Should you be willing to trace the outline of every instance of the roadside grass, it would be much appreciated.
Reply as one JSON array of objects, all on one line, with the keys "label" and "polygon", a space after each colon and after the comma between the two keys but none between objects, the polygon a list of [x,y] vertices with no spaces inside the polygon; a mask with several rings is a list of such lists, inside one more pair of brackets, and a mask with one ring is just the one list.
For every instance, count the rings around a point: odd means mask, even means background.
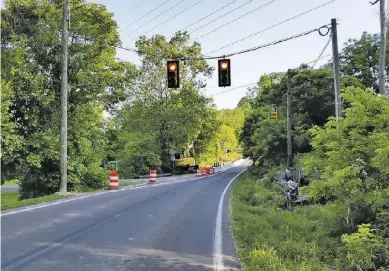
[{"label": "roadside grass", "polygon": [[[36,198],[32,198],[23,200],[19,200],[19,195],[20,197],[19,191],[10,191],[6,192],[1,192],[1,210],[4,210],[28,206],[56,200],[60,199],[64,199],[75,195],[66,195],[54,194]],[[107,182],[103,188],[98,189],[88,188],[83,188],[76,191],[76,193],[84,193],[102,191],[109,188],[109,184]],[[119,185],[119,189],[124,187],[139,184],[141,183],[133,181],[134,182],[124,182]]]},{"label": "roadside grass", "polygon": [[2,185],[0,186],[4,187],[15,186],[19,185],[19,180],[9,180],[11,181],[7,181]]},{"label": "roadside grass", "polygon": [[278,184],[269,182],[265,183],[256,181],[258,177],[249,170],[243,174],[234,184],[230,198],[232,206],[231,225],[234,237],[237,244],[237,253],[244,271],[255,271],[259,270],[278,271],[284,270],[293,271],[329,271],[346,256],[340,252],[341,242],[339,236],[344,229],[346,223],[340,214],[345,213],[344,207],[339,205],[330,205],[324,206],[316,205],[300,207],[295,207],[293,211],[286,211],[278,209],[284,204],[282,189]]},{"label": "roadside grass", "polygon": [[57,194],[54,194],[36,198],[32,198],[23,200],[19,200],[19,195],[20,197],[19,191],[11,191],[7,192],[2,192],[1,195],[1,211],[14,208],[24,207],[27,206],[46,202],[65,198],[70,197]]}]

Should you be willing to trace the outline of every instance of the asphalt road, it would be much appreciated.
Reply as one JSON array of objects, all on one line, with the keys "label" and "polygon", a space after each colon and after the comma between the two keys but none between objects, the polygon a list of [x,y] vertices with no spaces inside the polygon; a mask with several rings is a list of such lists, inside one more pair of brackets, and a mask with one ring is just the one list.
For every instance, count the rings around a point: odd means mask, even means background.
[{"label": "asphalt road", "polygon": [[239,270],[239,264],[234,258],[234,248],[229,227],[228,193],[230,189],[225,189],[233,178],[243,170],[245,166],[233,166],[222,172],[208,177],[162,182],[153,185],[149,184],[119,191],[99,193],[94,195],[44,207],[2,214],[1,221],[1,262],[1,270],[29,270],[33,271],[90,270],[151,270],[155,271],[186,270],[214,270],[214,264],[218,263],[216,270]]},{"label": "asphalt road", "polygon": [[[16,185],[17,186],[7,186],[1,187],[1,192],[6,192],[19,190],[20,187]],[[143,179],[122,179],[124,180],[120,180],[120,182],[124,182],[137,181],[141,182],[145,180]],[[164,177],[167,178],[172,178],[170,177]]]}]

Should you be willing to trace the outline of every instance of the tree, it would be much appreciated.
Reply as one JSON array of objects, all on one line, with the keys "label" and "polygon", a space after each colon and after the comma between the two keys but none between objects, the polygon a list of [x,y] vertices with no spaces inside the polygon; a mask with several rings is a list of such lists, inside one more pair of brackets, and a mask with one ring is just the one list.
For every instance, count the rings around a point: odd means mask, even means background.
[{"label": "tree", "polygon": [[336,129],[336,121],[332,119],[322,128],[316,126],[309,131],[313,134],[312,144],[314,151],[308,154],[304,162],[306,171],[310,173],[320,171],[321,175],[318,179],[317,185],[312,185],[312,190],[315,196],[329,194],[322,192],[330,187],[331,194],[327,197],[335,197],[341,199],[346,199],[351,197],[356,193],[362,192],[367,193],[389,187],[389,149],[387,145],[389,138],[389,130],[388,126],[389,118],[389,102],[383,97],[375,96],[371,90],[363,90],[358,88],[350,87],[344,90],[343,99],[351,105],[345,112],[345,118],[339,124],[339,133]]},{"label": "tree", "polygon": [[[280,165],[285,162],[286,144],[285,138],[286,134],[286,113],[286,77],[279,73],[262,76],[259,81],[259,94],[251,103],[252,110],[247,116],[240,139],[244,147],[244,155],[252,157],[257,162],[261,164]],[[303,153],[311,151],[311,146],[309,145],[310,137],[308,130],[314,125],[324,125],[329,116],[333,115],[334,109],[332,71],[326,69],[312,70],[301,68],[292,81],[292,127],[293,149],[293,153]],[[270,120],[270,109],[271,107],[278,112],[280,122]]]},{"label": "tree", "polygon": [[149,143],[154,145],[152,154],[161,159],[161,170],[170,171],[170,159],[169,150],[185,151],[191,143],[194,143],[199,135],[204,124],[210,120],[209,113],[212,107],[211,100],[205,97],[199,90],[203,85],[202,77],[209,77],[213,71],[204,60],[181,61],[180,66],[181,89],[168,89],[166,79],[166,64],[168,59],[193,58],[201,56],[201,46],[197,43],[190,44],[188,33],[179,33],[169,40],[159,34],[148,39],[143,36],[136,43],[142,63],[138,70],[138,76],[136,82],[128,87],[129,99],[118,114],[121,124],[120,128],[127,134],[122,136],[123,144],[128,144],[134,134],[145,134]]},{"label": "tree", "polygon": [[237,137],[238,137],[243,127],[244,120],[245,116],[245,112],[243,108],[239,107],[236,108],[232,110],[230,109],[223,109],[218,111],[218,113],[217,118],[220,123],[223,124],[227,125],[233,129]]},{"label": "tree", "polygon": [[[351,39],[345,44],[343,49],[340,54],[340,70],[342,79],[355,78],[363,85],[363,88],[373,88],[378,94],[379,90],[379,63],[380,41],[380,36],[376,34],[371,34],[364,32],[359,40]],[[389,65],[385,64],[385,74],[389,72]],[[386,60],[389,56],[389,51],[386,49]],[[387,41],[385,46],[388,46]]]},{"label": "tree", "polygon": [[[2,167],[19,172],[22,178],[21,187],[22,197],[33,197],[56,192],[59,184],[59,140],[60,54],[60,41],[58,33],[61,20],[62,1],[41,1],[24,0],[20,1],[7,1],[1,18],[2,30],[2,73],[4,82],[11,88],[12,98],[9,103],[9,118],[3,121],[15,123],[15,133],[21,138],[22,146],[16,150],[4,145],[4,152],[14,159],[2,160]],[[70,190],[83,186],[101,187],[106,176],[99,166],[104,157],[104,136],[102,128],[102,114],[104,109],[108,109],[124,97],[124,85],[133,79],[134,65],[127,63],[122,63],[115,60],[116,48],[112,47],[120,44],[115,22],[104,6],[79,0],[73,0],[71,4],[72,10],[69,46],[69,112],[68,116],[69,164],[68,173]],[[18,163],[14,162],[17,157]]]},{"label": "tree", "polygon": [[224,124],[222,124],[219,129],[215,136],[215,140],[217,145],[217,149],[219,150],[218,157],[224,156],[227,157],[229,152],[236,152],[238,143],[235,133],[235,130],[231,127],[228,126]]}]

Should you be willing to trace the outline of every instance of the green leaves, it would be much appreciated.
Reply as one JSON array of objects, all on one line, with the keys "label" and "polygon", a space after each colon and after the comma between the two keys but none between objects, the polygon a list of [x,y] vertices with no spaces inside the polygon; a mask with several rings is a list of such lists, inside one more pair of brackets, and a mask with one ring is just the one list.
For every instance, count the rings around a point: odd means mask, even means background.
[{"label": "green leaves", "polygon": [[[9,89],[6,99],[7,103],[2,104],[3,128],[9,130],[2,147],[2,153],[6,159],[2,159],[2,177],[11,178],[15,171],[20,175],[23,197],[29,197],[56,192],[58,188],[59,160],[60,100],[61,42],[60,31],[63,1],[41,1],[24,0],[6,2],[6,9],[2,10],[1,22],[2,26],[2,89]],[[134,64],[115,61],[116,51],[115,46],[119,44],[116,22],[104,6],[79,0],[72,0],[71,5],[72,12],[69,36],[68,76],[69,82],[68,135],[69,174],[69,189],[91,185],[95,187],[102,186],[105,179],[104,173],[99,166],[105,155],[105,140],[102,128],[102,115],[104,109],[112,109],[117,103],[126,99],[126,89],[137,73]]]},{"label": "green leaves", "polygon": [[353,268],[354,267],[364,270],[370,270],[375,269],[374,258],[375,260],[375,252],[378,248],[382,246],[382,241],[378,236],[374,234],[370,224],[362,224],[358,226],[358,231],[355,233],[349,235],[347,234],[342,235],[342,242],[345,243],[346,248],[347,252],[347,258]]},{"label": "green leaves", "polygon": [[313,136],[312,145],[314,150],[311,154],[307,155],[304,163],[306,171],[312,173],[318,169],[321,173],[320,182],[327,182],[335,188],[334,192],[339,198],[350,197],[353,190],[373,191],[382,187],[387,187],[389,184],[388,166],[389,152],[387,146],[387,141],[389,134],[389,102],[386,98],[374,95],[371,90],[364,90],[357,88],[351,87],[344,90],[342,97],[349,104],[349,108],[345,110],[344,119],[339,121],[339,133],[336,129],[336,121],[332,120],[327,123],[324,128],[317,127],[311,130]]}]

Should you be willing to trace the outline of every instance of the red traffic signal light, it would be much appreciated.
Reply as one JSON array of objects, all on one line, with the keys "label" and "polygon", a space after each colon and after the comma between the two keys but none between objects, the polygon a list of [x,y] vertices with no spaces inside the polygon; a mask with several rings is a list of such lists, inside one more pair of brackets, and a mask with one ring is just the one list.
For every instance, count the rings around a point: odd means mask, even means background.
[{"label": "red traffic signal light", "polygon": [[230,59],[225,59],[221,60],[218,60],[218,71],[219,87],[222,87],[231,86],[231,72]]},{"label": "red traffic signal light", "polygon": [[180,84],[179,79],[179,61],[168,61],[167,64],[167,68],[168,84],[168,88],[179,88]]}]

